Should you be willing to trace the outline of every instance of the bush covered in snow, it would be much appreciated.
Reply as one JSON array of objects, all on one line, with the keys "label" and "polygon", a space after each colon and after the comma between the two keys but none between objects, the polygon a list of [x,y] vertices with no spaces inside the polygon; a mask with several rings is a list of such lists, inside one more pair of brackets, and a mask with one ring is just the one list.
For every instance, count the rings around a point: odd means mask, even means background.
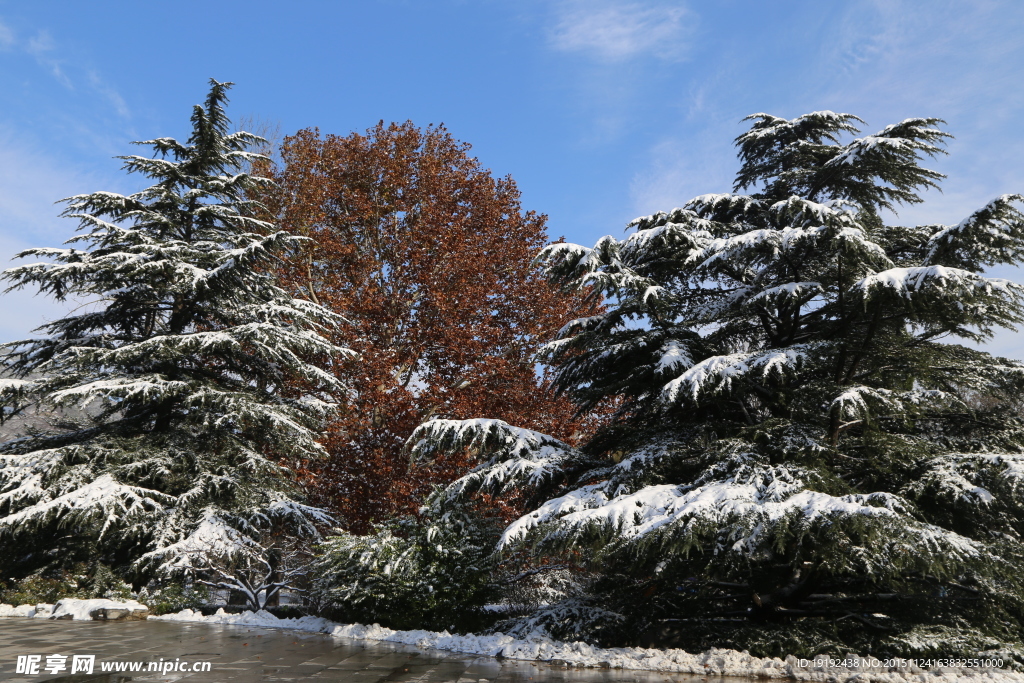
[{"label": "bush covered in snow", "polygon": [[328,539],[312,572],[314,576],[311,603],[321,614],[340,621],[377,622],[397,628],[422,627],[434,629],[464,630],[477,627],[485,616],[479,610],[497,594],[491,578],[494,562],[492,551],[502,529],[495,521],[460,509],[443,510],[426,507],[421,518],[404,517],[378,526],[372,534],[361,536],[343,532]]},{"label": "bush covered in snow", "polygon": [[669,212],[636,219],[626,239],[603,238],[592,248],[559,242],[539,256],[556,282],[605,298],[606,312],[567,324],[541,354],[558,368],[556,387],[587,410],[612,402],[618,409],[616,422],[578,449],[541,434],[492,420],[436,420],[421,426],[410,442],[414,456],[465,450],[480,457],[480,465],[441,494],[451,506],[480,494],[528,501],[528,511],[504,530],[496,551],[577,562],[597,575],[582,593],[542,607],[518,621],[523,630],[539,624],[557,637],[578,636],[609,643],[672,644],[694,650],[725,646],[768,655],[855,651],[883,654],[952,656],[1001,649],[1019,652],[1024,636],[1024,364],[954,344],[957,337],[980,341],[1023,320],[1024,286],[983,274],[991,265],[1019,263],[1024,255],[1022,196],[1002,195],[957,224],[906,227],[884,223],[885,211],[920,200],[919,191],[936,185],[942,176],[919,165],[922,157],[939,154],[945,137],[937,119],[910,119],[853,140],[859,118],[817,111],[790,121],[759,113],[737,141],[742,162],[733,193],[700,196]]},{"label": "bush covered in snow", "polygon": [[198,585],[193,582],[173,581],[166,581],[152,582],[154,583],[141,589],[138,593],[137,599],[147,605],[152,614],[157,615],[176,613],[186,609],[197,610],[210,602],[210,593],[206,586]]}]

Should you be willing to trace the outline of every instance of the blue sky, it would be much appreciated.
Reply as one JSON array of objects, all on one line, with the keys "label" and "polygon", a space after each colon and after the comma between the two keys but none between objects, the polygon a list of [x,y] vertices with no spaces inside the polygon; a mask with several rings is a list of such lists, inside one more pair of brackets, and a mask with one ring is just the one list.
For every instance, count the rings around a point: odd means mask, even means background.
[{"label": "blue sky", "polygon": [[[1024,30],[1024,2],[972,0],[806,2],[609,0],[356,0],[272,2],[23,2],[0,2],[0,262],[27,246],[53,246],[70,236],[75,223],[56,218],[60,197],[96,190],[130,191],[139,187],[111,156],[134,152],[128,142],[158,136],[185,136],[190,108],[204,96],[208,77],[235,82],[230,113],[278,124],[285,135],[308,125],[341,135],[386,120],[443,123],[498,175],[512,174],[523,192],[523,206],[548,214],[550,234],[588,245],[604,234],[621,235],[628,219],[679,205],[696,194],[728,190],[737,165],[731,140],[745,129],[738,120],[755,111],[790,117],[822,108],[850,112],[868,121],[867,133],[910,116],[938,116],[948,121],[950,155],[930,164],[950,177],[924,203],[901,212],[902,223],[955,222],[1000,193],[1024,191]],[[60,308],[21,292],[3,297],[0,309],[0,341],[22,337]],[[1021,336],[1007,331],[989,345],[992,351],[1024,358]],[[1024,282],[1024,273],[1006,269],[998,273]]]}]

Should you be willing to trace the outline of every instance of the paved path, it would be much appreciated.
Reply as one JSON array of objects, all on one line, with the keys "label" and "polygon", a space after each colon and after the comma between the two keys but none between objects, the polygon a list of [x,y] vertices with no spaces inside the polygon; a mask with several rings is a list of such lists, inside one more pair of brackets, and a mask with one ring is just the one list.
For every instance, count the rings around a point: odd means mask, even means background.
[{"label": "paved path", "polygon": [[[651,683],[721,681],[725,678],[625,671],[568,669],[547,664],[468,656],[395,644],[332,638],[327,635],[247,627],[165,622],[85,622],[0,618],[0,681],[20,682],[41,681],[124,683],[128,681],[181,681],[188,683],[232,681],[238,683],[260,682],[439,683],[521,683],[527,682],[600,683],[626,682]],[[211,663],[207,672],[175,671],[164,673],[145,670],[149,662]],[[18,655],[40,655],[38,674],[15,673]],[[93,674],[71,673],[72,655],[95,655]],[[144,662],[141,672],[104,673],[101,666],[118,662]],[[46,673],[47,655],[68,655],[63,672]]]}]

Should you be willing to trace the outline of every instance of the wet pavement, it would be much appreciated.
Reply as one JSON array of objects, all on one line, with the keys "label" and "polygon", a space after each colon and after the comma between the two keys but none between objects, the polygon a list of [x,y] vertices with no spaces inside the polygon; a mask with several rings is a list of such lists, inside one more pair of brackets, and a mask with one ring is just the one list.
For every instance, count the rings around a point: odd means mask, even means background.
[{"label": "wet pavement", "polygon": [[[739,681],[744,679],[634,671],[566,668],[545,663],[500,660],[387,643],[334,638],[328,635],[249,627],[167,622],[85,622],[12,618],[0,620],[0,681],[100,682],[123,683],[130,681],[183,681],[189,683],[230,681],[241,683],[261,681],[375,683],[520,683],[524,682],[595,683],[631,682],[644,683]],[[90,674],[89,655],[94,657]]]}]

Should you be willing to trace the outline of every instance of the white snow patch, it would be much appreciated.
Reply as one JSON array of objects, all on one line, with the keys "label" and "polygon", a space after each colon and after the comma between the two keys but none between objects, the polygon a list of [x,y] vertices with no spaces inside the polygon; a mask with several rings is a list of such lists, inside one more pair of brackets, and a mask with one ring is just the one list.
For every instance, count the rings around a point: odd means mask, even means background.
[{"label": "white snow patch", "polygon": [[689,350],[686,345],[676,340],[670,340],[665,343],[660,350],[661,356],[655,366],[655,373],[659,375],[673,374],[687,369],[693,366],[694,362]]},{"label": "white snow patch", "polygon": [[100,609],[148,610],[148,606],[133,600],[83,599],[63,598],[55,604],[42,603],[38,604],[23,604],[16,606],[5,604],[0,604],[0,617],[18,617],[43,619],[58,618],[70,616],[73,620],[92,620],[90,612]]},{"label": "white snow patch", "polygon": [[308,616],[299,618],[279,618],[264,610],[260,610],[256,612],[248,611],[235,614],[227,614],[222,607],[213,615],[203,616],[201,612],[188,609],[183,610],[177,613],[158,616],[150,616],[148,620],[188,622],[200,622],[218,624],[252,626],[328,633],[338,626],[334,623],[322,618]]},{"label": "white snow patch", "polygon": [[54,618],[65,617],[70,614],[74,620],[92,620],[90,612],[100,609],[148,610],[148,606],[133,600],[118,601],[107,599],[79,599],[65,598],[58,601],[48,616]]},{"label": "white snow patch", "polygon": [[0,604],[0,617],[49,618],[55,605],[44,603],[38,604],[25,604],[14,606],[7,604]]}]

